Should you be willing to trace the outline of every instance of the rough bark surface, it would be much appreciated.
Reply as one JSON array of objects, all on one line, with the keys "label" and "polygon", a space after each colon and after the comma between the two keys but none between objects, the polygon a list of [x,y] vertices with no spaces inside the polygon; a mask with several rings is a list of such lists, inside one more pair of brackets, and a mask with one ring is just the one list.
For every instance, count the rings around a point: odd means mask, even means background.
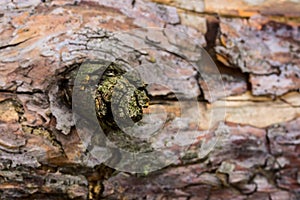
[{"label": "rough bark surface", "polygon": [[[275,1],[208,1],[156,0],[152,1],[132,0],[108,1],[85,0],[80,1],[56,0],[42,2],[38,0],[3,0],[0,5],[0,199],[196,199],[220,200],[225,199],[248,199],[295,200],[300,199],[300,50],[299,0],[283,0],[273,8],[267,7]],[[155,146],[162,146],[180,129],[183,138],[196,133],[201,135],[184,155],[178,153],[181,149],[175,145],[172,150],[179,155],[172,165],[153,173],[133,174],[115,171],[96,160],[83,144],[72,119],[70,90],[73,76],[80,64],[88,59],[104,59],[133,67],[156,63],[160,63],[168,68],[158,68],[152,76],[160,76],[171,85],[176,85],[176,91],[188,99],[197,98],[198,104],[186,107],[187,116],[180,117],[181,111],[172,91],[160,85],[153,85],[147,89],[152,101],[146,115],[163,109],[176,123],[160,135]],[[195,68],[193,61],[199,57],[198,47],[205,47],[217,64],[223,80],[226,94],[220,93],[218,88],[209,88]],[[209,125],[213,118],[212,111],[226,107],[225,122],[221,128],[227,133],[222,137],[217,137],[219,129],[215,126],[211,130]],[[218,138],[214,149],[205,154],[205,142],[213,142]],[[211,73],[209,77],[210,85],[218,81],[218,75]],[[204,72],[210,73],[210,66],[203,66]],[[146,27],[156,27],[155,31],[146,31]],[[190,41],[182,40],[186,35],[190,36]],[[193,118],[195,110],[200,112]],[[136,47],[136,43],[144,45]]]}]

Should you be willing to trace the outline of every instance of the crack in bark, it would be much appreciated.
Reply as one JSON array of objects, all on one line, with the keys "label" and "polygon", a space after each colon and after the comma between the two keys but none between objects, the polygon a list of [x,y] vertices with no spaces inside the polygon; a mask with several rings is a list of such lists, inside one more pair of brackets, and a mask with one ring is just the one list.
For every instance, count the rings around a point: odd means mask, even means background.
[{"label": "crack in bark", "polygon": [[33,89],[33,91],[20,91],[12,90],[0,89],[0,93],[5,93],[14,94],[18,95],[17,94],[23,95],[22,94],[30,95],[39,94],[45,94],[45,92],[39,89]]},{"label": "crack in bark", "polygon": [[9,44],[1,46],[0,45],[0,50],[1,50],[11,47],[15,47],[23,43],[24,43],[29,40],[33,38],[34,37],[29,37],[31,38],[28,38],[24,40],[17,43]]}]

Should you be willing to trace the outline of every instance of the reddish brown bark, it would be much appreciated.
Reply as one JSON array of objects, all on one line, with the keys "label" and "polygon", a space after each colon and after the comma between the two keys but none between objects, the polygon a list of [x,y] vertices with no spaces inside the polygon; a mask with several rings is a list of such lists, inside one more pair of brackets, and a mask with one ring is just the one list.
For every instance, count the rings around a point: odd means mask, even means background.
[{"label": "reddish brown bark", "polygon": [[[270,11],[264,16],[252,16],[248,18],[238,15],[233,18],[226,16],[215,17],[211,15],[212,10],[206,10],[194,2],[184,4],[179,1],[156,1],[164,4],[147,1],[76,1],[58,0],[42,2],[36,0],[6,1],[0,4],[0,154],[0,199],[187,199],[300,199],[300,153],[299,138],[300,134],[299,69],[299,19],[295,16],[275,18]],[[216,140],[216,129],[211,130],[191,146],[185,154],[180,154],[173,164],[153,173],[136,174],[114,171],[93,158],[82,143],[72,119],[71,101],[68,96],[72,78],[79,65],[87,59],[104,58],[112,61],[121,58],[134,67],[147,63],[172,63],[173,68],[168,71],[161,70],[156,72],[171,84],[178,85],[177,91],[189,98],[195,97],[200,111],[198,119],[190,117],[177,119],[181,112],[172,92],[166,88],[155,85],[147,89],[153,100],[148,112],[155,112],[163,106],[169,116],[179,121],[161,136],[160,145],[180,128],[183,138],[196,132],[201,133],[209,128],[210,113],[212,109],[226,106],[224,129],[227,135],[220,138],[212,151],[206,154],[201,153],[201,145],[205,142]],[[227,95],[221,94],[219,88],[210,88],[197,71],[188,61],[199,55],[188,50],[204,46],[215,60],[221,73]],[[117,33],[149,26],[168,29],[168,33],[160,29],[147,37],[131,34],[124,40],[118,38]],[[132,44],[143,41],[164,41],[159,47],[142,52]],[[177,38],[180,31],[192,36],[189,43]],[[210,73],[210,84],[218,83],[218,74]],[[196,107],[186,107],[187,115],[194,116]],[[174,146],[173,151],[178,153],[181,149]],[[225,8],[219,14],[229,14]],[[250,10],[260,10],[258,5]],[[111,49],[112,53],[102,53]],[[209,92],[215,95],[211,99]],[[205,72],[210,72],[206,65]],[[188,46],[187,51],[181,50]]]}]

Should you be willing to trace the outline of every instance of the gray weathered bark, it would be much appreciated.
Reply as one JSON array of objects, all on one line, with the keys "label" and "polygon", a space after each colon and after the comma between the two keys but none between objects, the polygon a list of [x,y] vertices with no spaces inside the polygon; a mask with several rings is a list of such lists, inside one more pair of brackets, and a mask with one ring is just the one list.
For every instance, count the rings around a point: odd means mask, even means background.
[{"label": "gray weathered bark", "polygon": [[[0,199],[204,199],[300,199],[300,162],[299,158],[300,112],[299,90],[300,86],[299,57],[300,42],[299,21],[299,3],[295,5],[288,0],[286,5],[293,8],[289,16],[279,8],[274,13],[266,12],[265,5],[250,6],[250,12],[235,12],[235,7],[216,9],[208,2],[155,1],[95,1],[76,1],[58,0],[42,2],[38,0],[0,2],[0,89]],[[72,119],[71,98],[72,75],[86,59],[104,59],[123,64],[131,68],[156,63],[173,66],[167,69],[158,67],[154,75],[160,76],[171,85],[176,85],[177,91],[188,99],[197,98],[198,104],[185,108],[187,116],[180,117],[181,110],[170,89],[155,84],[147,89],[153,100],[147,113],[154,113],[164,107],[169,117],[177,122],[163,133],[155,146],[163,145],[178,129],[183,137],[195,134],[201,135],[184,154],[180,154],[181,149],[175,145],[171,148],[178,157],[171,165],[152,173],[136,174],[116,171],[101,164],[101,159],[96,160],[83,143]],[[205,47],[217,63],[222,76],[227,97],[218,88],[210,88],[192,64],[199,56],[197,47]],[[223,108],[226,102],[226,109],[224,129],[227,134],[217,139],[217,125],[208,131],[212,111]],[[203,70],[209,75],[210,84],[218,83],[218,74],[210,73],[210,66],[203,66]],[[216,141],[215,148],[207,153],[202,151],[205,144]],[[252,15],[258,10],[266,16]],[[244,11],[249,11],[248,5],[243,3]],[[212,13],[214,9],[221,15],[216,17]],[[157,27],[151,31],[140,28]],[[193,118],[198,108],[199,118]],[[283,17],[272,16],[279,12]],[[187,36],[191,37],[188,41],[183,39]],[[228,1],[220,1],[220,6]],[[233,18],[228,15],[238,15]]]}]

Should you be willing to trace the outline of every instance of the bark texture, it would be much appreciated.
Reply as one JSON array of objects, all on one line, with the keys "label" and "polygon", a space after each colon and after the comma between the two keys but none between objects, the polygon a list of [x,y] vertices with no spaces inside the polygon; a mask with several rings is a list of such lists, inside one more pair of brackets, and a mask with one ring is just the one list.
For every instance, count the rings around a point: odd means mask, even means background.
[{"label": "bark texture", "polygon": [[[296,0],[285,0],[278,3],[272,0],[258,1],[211,1],[156,0],[152,1],[134,0],[107,1],[87,0],[78,1],[64,0],[43,1],[37,0],[3,0],[0,5],[0,199],[208,199],[213,200],[230,199],[295,200],[300,199],[300,131],[300,2]],[[176,91],[188,99],[197,98],[197,104],[185,107],[186,116],[180,117],[181,111],[172,91],[160,85],[152,85],[146,89],[153,100],[146,114],[155,113],[163,108],[175,123],[162,133],[154,145],[163,147],[179,129],[183,138],[196,133],[201,135],[185,154],[178,153],[181,149],[175,145],[171,150],[179,156],[171,165],[153,173],[133,174],[115,171],[105,166],[89,152],[79,136],[72,117],[71,100],[72,77],[81,64],[88,59],[103,59],[120,63],[133,68],[143,64],[161,63],[170,67],[157,69],[153,76],[159,76],[171,85],[176,85]],[[194,67],[199,56],[198,47],[205,47],[217,64],[223,80],[226,94],[220,93],[219,88],[208,88],[208,84]],[[217,137],[219,130],[216,125],[211,130],[209,125],[214,119],[213,111],[226,107],[225,122],[221,129],[226,132],[225,137]],[[217,85],[219,75],[211,73],[209,65],[201,69],[208,75],[209,85]],[[214,149],[205,154],[205,143],[216,142]],[[157,27],[153,32],[142,28]],[[182,38],[186,34],[192,37],[187,41]],[[144,45],[136,47],[136,43]]]}]

